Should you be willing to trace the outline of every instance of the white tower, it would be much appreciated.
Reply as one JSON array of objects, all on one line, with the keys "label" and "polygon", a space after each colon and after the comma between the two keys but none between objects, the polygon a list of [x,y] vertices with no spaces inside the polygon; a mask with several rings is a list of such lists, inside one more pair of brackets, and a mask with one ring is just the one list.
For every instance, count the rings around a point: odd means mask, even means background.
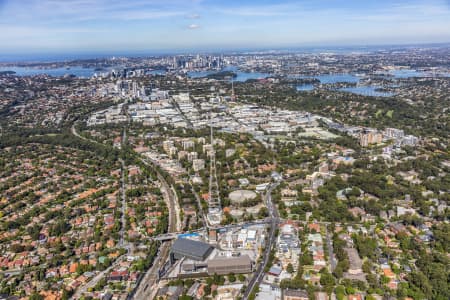
[{"label": "white tower", "polygon": [[210,120],[210,138],[211,142],[210,165],[209,190],[208,201],[208,220],[211,225],[216,225],[220,224],[222,217],[222,211],[220,197],[219,187],[217,179],[216,165],[214,145],[213,129],[212,122],[212,113],[211,111]]}]

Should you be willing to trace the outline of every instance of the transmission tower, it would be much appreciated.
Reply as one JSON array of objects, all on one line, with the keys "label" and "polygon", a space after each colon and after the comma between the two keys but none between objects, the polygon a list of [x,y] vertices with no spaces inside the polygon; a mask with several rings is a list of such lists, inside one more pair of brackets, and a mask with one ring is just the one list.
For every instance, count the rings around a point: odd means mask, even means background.
[{"label": "transmission tower", "polygon": [[209,189],[209,214],[221,214],[221,205],[220,198],[219,187],[217,179],[216,164],[214,145],[213,129],[212,122],[212,111],[210,114],[210,137],[211,143],[210,162],[210,166]]}]

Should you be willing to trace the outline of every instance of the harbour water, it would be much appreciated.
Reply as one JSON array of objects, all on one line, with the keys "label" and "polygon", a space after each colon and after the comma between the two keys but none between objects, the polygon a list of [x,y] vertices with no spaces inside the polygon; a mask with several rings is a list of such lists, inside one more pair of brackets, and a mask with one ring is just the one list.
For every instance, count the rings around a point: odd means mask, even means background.
[{"label": "harbour water", "polygon": [[320,75],[313,78],[320,80],[321,84],[334,84],[340,82],[354,83],[358,83],[360,79],[360,78],[354,75],[350,74],[328,74],[324,75]]},{"label": "harbour water", "polygon": [[167,71],[166,70],[158,69],[156,70],[147,71],[146,74],[153,75],[160,75],[162,76],[166,75]]},{"label": "harbour water", "polygon": [[297,76],[293,76],[294,78],[305,79],[317,79],[319,80],[321,84],[334,84],[339,82],[354,83],[358,83],[360,79],[360,78],[355,75],[347,73],[342,73],[344,74],[326,74],[314,76],[307,76],[303,75]]},{"label": "harbour water", "polygon": [[400,70],[393,70],[389,72],[389,74],[394,76],[394,78],[399,79],[409,78],[414,77],[450,77],[450,73],[440,73],[424,72],[415,70],[407,69],[402,69]]},{"label": "harbour water", "polygon": [[296,91],[310,91],[314,90],[314,85],[312,84],[303,84],[301,85],[297,85],[296,89],[298,90]]},{"label": "harbour water", "polygon": [[365,96],[382,97],[390,97],[396,95],[393,93],[389,92],[377,91],[378,87],[374,86],[358,86],[354,87],[350,87],[338,89],[341,91],[352,93]]},{"label": "harbour water", "polygon": [[99,74],[103,71],[96,71],[92,68],[84,68],[80,66],[74,66],[76,67],[64,68],[45,68],[23,67],[0,67],[0,72],[5,71],[14,71],[16,76],[32,76],[36,75],[45,74],[56,77],[68,75],[73,75],[79,77],[88,78],[92,76],[96,73]]},{"label": "harbour water", "polygon": [[[0,72],[5,71],[14,71],[16,76],[30,76],[42,74],[58,77],[60,76],[71,75],[82,78],[87,78],[91,77],[95,74],[100,74],[106,72],[105,70],[96,71],[94,68],[85,68],[81,66],[75,66],[68,68],[46,68],[24,67],[0,67]],[[321,84],[333,84],[341,82],[346,83],[359,83],[361,77],[348,73],[341,74],[326,74],[314,76],[304,76],[306,75],[295,76],[296,78],[307,79],[318,79]],[[341,91],[367,96],[384,97],[389,97],[395,94],[388,92],[377,91],[378,86],[357,86],[338,89]],[[387,73],[398,79],[416,77],[450,77],[450,73],[439,73],[435,74],[421,71],[403,69],[405,70],[394,70]],[[262,79],[272,76],[268,73],[250,72],[240,71],[236,66],[230,66],[220,70],[233,72],[238,75],[233,81],[240,82],[244,82],[250,79]],[[209,71],[192,71],[186,73],[190,78],[201,78],[221,71],[214,70]],[[312,83],[296,85],[297,91],[311,91],[316,88]],[[166,75],[166,70],[151,70],[146,74],[157,75]]]},{"label": "harbour water", "polygon": [[[318,79],[320,82],[320,84],[335,84],[340,82],[343,83],[359,83],[361,77],[351,74],[323,74],[325,75],[313,76],[300,76],[296,78],[305,79]],[[395,94],[388,92],[376,91],[380,87],[374,86],[358,86],[354,87],[341,88],[337,90],[352,93],[360,95],[378,97],[389,97]],[[302,84],[296,86],[297,91],[311,91],[315,89],[314,84]]]},{"label": "harbour water", "polygon": [[187,72],[187,75],[191,78],[199,78],[203,77],[223,71],[229,71],[233,72],[237,74],[237,77],[233,80],[239,82],[244,82],[250,79],[263,79],[271,76],[272,75],[268,73],[252,72],[244,72],[237,69],[239,68],[232,66],[228,67],[224,67],[221,71],[195,71]]}]

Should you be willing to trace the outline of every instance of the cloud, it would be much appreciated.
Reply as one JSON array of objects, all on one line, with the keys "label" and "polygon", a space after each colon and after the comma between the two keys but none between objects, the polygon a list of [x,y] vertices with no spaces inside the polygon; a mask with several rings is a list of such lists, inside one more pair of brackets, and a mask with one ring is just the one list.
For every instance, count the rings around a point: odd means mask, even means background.
[{"label": "cloud", "polygon": [[187,28],[191,30],[195,30],[200,28],[200,25],[196,24],[189,24]]},{"label": "cloud", "polygon": [[190,19],[200,19],[201,16],[198,14],[190,14],[192,15],[188,15],[187,18]]},{"label": "cloud", "polygon": [[139,20],[148,20],[162,18],[167,18],[184,15],[182,11],[160,11],[156,10],[154,11],[130,11],[122,13],[114,13],[107,16],[92,18],[97,20],[100,19],[111,19],[128,21]]},{"label": "cloud", "polygon": [[12,24],[19,21],[24,22],[31,22],[44,24],[59,23],[78,22],[104,20],[116,20],[121,21],[146,20],[166,18],[185,15],[187,10],[191,7],[191,1],[173,0],[136,0],[132,1],[114,0],[29,0],[22,3],[14,1],[6,2],[7,4],[0,12],[0,17],[4,22],[8,21]]},{"label": "cloud", "polygon": [[309,10],[304,4],[288,2],[289,3],[278,3],[276,2],[272,4],[262,4],[240,5],[233,7],[223,6],[217,7],[219,6],[213,7],[214,11],[222,14],[229,15],[248,17],[260,17],[283,16],[293,16],[306,12]]},{"label": "cloud", "polygon": [[[311,0],[261,0],[257,1],[179,0],[0,0],[0,39],[3,43],[0,52],[7,49],[37,47],[46,48],[58,47],[99,48],[104,49],[121,47],[148,48],[156,47],[153,41],[160,41],[157,47],[199,47],[217,45],[229,48],[265,45],[278,46],[306,43],[319,45],[326,42],[335,44],[377,42],[383,43],[391,41],[448,41],[450,37],[450,0],[444,0]],[[202,35],[200,39],[191,39],[194,32]],[[194,30],[190,34],[186,34],[188,30]]]},{"label": "cloud", "polygon": [[447,19],[450,15],[450,8],[447,4],[439,2],[430,1],[429,3],[423,3],[419,2],[415,3],[397,3],[388,7],[384,7],[365,15],[353,14],[348,16],[348,19],[357,21],[372,22],[393,22],[397,23],[402,22],[408,22],[417,23],[423,21],[435,21],[438,19]]}]

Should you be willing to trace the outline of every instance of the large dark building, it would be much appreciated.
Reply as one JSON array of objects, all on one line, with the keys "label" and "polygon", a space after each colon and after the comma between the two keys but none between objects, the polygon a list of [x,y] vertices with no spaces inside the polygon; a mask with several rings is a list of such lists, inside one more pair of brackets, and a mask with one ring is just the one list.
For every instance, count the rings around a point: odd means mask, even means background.
[{"label": "large dark building", "polygon": [[172,260],[176,260],[180,259],[184,257],[192,260],[199,261],[204,261],[210,255],[214,248],[210,245],[206,243],[187,239],[183,238],[178,238],[174,243],[171,250],[171,256]]}]

